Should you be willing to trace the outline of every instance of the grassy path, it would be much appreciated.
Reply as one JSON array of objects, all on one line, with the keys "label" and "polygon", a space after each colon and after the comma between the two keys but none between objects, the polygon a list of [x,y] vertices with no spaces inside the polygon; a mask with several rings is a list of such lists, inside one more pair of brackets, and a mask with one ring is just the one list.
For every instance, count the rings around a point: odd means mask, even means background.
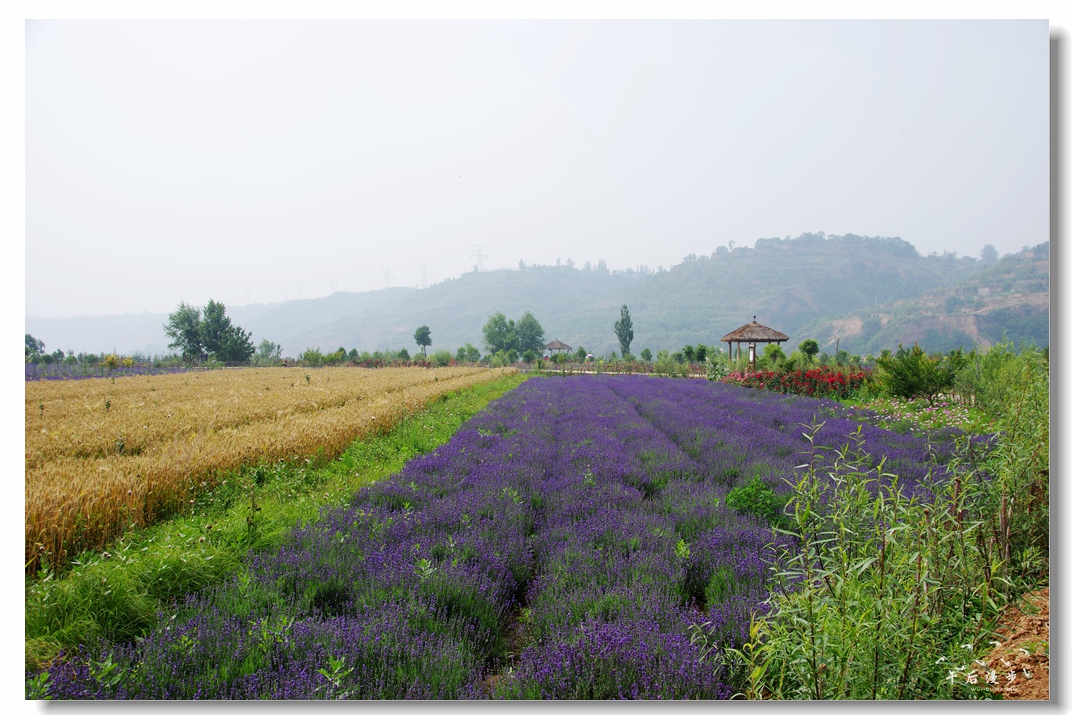
[{"label": "grassy path", "polygon": [[271,464],[235,471],[215,489],[199,493],[187,513],[151,527],[128,533],[109,550],[82,554],[62,576],[47,571],[26,580],[25,606],[26,668],[38,668],[62,651],[103,638],[113,642],[130,642],[145,632],[155,620],[158,609],[203,587],[242,571],[247,553],[276,546],[295,525],[315,519],[324,506],[344,504],[358,489],[399,470],[408,459],[431,450],[448,441],[468,418],[528,378],[524,375],[513,374],[443,397],[404,419],[393,431],[353,443],[339,459],[320,466],[309,460]]}]

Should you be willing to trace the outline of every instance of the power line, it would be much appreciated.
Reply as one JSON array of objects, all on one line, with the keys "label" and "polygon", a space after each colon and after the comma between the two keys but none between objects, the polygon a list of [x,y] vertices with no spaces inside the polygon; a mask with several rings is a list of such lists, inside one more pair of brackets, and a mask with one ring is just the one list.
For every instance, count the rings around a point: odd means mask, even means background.
[{"label": "power line", "polygon": [[482,250],[484,246],[483,244],[475,244],[476,253],[469,257],[476,257],[477,261],[476,265],[474,268],[477,273],[483,271],[483,258],[484,256]]},{"label": "power line", "polygon": [[423,289],[427,288],[427,273],[425,265],[420,265],[421,269],[421,288]]},{"label": "power line", "polygon": [[389,268],[385,268],[384,271],[385,289],[390,287],[390,281]]}]

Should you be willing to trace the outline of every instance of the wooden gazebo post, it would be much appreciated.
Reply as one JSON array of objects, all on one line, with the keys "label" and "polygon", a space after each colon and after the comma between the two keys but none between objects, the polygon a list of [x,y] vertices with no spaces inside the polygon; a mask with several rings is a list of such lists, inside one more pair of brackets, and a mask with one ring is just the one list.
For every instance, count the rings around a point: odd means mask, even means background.
[{"label": "wooden gazebo post", "polygon": [[753,321],[722,337],[720,342],[727,342],[729,346],[730,359],[733,360],[733,344],[737,344],[737,356],[739,360],[741,343],[748,343],[748,369],[755,370],[756,350],[757,343],[781,343],[788,340],[788,336],[771,328],[756,323],[756,316],[753,316]]}]

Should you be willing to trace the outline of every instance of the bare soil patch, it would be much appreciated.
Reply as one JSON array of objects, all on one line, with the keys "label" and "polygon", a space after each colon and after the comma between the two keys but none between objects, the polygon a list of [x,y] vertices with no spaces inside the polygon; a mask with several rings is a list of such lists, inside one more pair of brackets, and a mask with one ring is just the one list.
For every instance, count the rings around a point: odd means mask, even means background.
[{"label": "bare soil patch", "polygon": [[998,627],[999,643],[984,659],[987,664],[985,668],[977,665],[975,671],[981,682],[990,682],[992,691],[1007,700],[1049,700],[1049,589],[1047,587],[1024,595],[1017,604],[1007,607]]}]

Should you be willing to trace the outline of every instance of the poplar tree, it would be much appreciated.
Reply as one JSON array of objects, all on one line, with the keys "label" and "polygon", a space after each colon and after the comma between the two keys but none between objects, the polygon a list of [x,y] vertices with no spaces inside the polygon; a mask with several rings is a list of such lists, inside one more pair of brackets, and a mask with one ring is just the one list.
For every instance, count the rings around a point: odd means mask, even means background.
[{"label": "poplar tree", "polygon": [[623,304],[621,311],[621,316],[619,320],[615,322],[614,327],[615,333],[618,339],[622,356],[629,354],[629,348],[634,336],[630,314],[627,306]]}]

